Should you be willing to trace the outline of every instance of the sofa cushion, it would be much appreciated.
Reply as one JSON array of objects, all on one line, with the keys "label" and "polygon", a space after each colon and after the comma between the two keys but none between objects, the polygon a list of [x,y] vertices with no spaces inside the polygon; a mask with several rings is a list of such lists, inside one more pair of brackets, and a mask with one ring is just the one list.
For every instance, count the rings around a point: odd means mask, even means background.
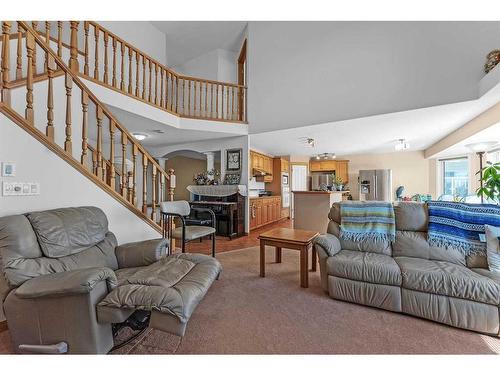
[{"label": "sofa cushion", "polygon": [[451,248],[449,249],[438,247],[431,247],[427,241],[427,232],[408,231],[398,230],[396,233],[396,240],[392,245],[392,255],[395,257],[413,257],[425,259],[446,261],[448,262],[465,266],[466,264],[465,256],[460,251]]},{"label": "sofa cushion", "polygon": [[477,273],[466,267],[447,262],[421,259],[408,257],[396,257],[395,259],[401,270],[403,280],[401,285],[407,289],[470,300],[500,306],[500,285],[493,280]]},{"label": "sofa cushion", "polygon": [[426,232],[428,224],[428,216],[427,205],[423,203],[417,202],[397,202],[394,206],[395,215],[396,219],[396,230],[413,231]]},{"label": "sofa cushion", "polygon": [[496,227],[489,225],[485,225],[485,230],[487,245],[487,256],[488,266],[490,271],[495,271],[500,273],[500,227]]},{"label": "sofa cushion", "polygon": [[327,271],[329,275],[377,284],[391,285],[400,286],[402,281],[401,273],[399,267],[392,257],[385,255],[373,253],[347,250],[342,250],[334,256],[327,259]]},{"label": "sofa cushion", "polygon": [[369,252],[387,255],[392,255],[391,242],[388,240],[374,241],[370,239],[366,239],[361,241],[354,241],[342,239],[340,237],[340,228],[339,224],[334,221],[330,221],[328,225],[327,232],[339,238],[342,249],[357,251]]},{"label": "sofa cushion", "polygon": [[40,247],[44,255],[51,258],[57,258],[73,254],[78,253],[91,247],[103,240],[108,230],[108,222],[106,216],[102,210],[96,207],[80,207],[76,208],[64,208],[52,210],[29,213],[26,215],[32,226],[37,236]]}]

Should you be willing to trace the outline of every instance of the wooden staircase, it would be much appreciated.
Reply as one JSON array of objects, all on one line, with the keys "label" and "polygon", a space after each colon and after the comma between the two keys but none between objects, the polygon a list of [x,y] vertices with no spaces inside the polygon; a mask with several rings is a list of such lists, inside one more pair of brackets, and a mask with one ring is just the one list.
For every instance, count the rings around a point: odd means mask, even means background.
[{"label": "wooden staircase", "polygon": [[[70,21],[70,42],[62,41],[62,22],[57,22],[57,37],[51,34],[51,22],[45,22],[45,35],[40,34],[37,21],[31,24],[21,21],[14,22],[2,21],[0,92],[1,96],[0,111],[18,125],[129,209],[161,233],[162,219],[159,210],[159,202],[173,199],[175,182],[174,170],[165,171],[157,162],[79,78],[89,69],[84,63],[84,73],[79,72],[78,50],[76,45],[79,21]],[[110,75],[95,74],[95,80],[102,79],[105,86]],[[171,97],[165,96],[157,102],[166,109],[166,99],[171,104]],[[63,48],[69,52],[69,63],[65,64]],[[114,72],[110,83],[116,84]],[[98,64],[93,70],[98,72]],[[13,23],[17,32],[13,32]],[[152,98],[150,91],[148,100]]]}]

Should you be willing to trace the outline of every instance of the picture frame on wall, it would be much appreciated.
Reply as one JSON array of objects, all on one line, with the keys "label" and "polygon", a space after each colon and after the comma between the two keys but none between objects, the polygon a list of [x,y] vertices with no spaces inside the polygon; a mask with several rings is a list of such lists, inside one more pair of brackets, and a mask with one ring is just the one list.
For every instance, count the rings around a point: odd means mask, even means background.
[{"label": "picture frame on wall", "polygon": [[4,177],[14,177],[16,172],[15,163],[11,162],[3,162],[1,166],[1,176]]},{"label": "picture frame on wall", "polygon": [[226,171],[232,172],[241,171],[242,167],[242,149],[229,149],[227,150],[226,151]]}]

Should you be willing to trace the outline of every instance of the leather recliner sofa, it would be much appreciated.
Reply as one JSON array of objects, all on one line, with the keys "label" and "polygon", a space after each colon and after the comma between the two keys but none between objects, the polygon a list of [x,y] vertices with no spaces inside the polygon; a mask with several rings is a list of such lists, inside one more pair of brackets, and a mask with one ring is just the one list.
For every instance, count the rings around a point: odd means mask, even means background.
[{"label": "leather recliner sofa", "polygon": [[45,352],[50,345],[65,343],[69,353],[107,353],[113,346],[112,325],[122,323],[137,311],[150,311],[149,327],[182,336],[192,313],[221,271],[220,263],[214,258],[199,254],[184,254],[168,255],[168,239],[149,240],[117,246],[117,241],[113,233],[108,230],[108,221],[103,211],[95,207],[79,207],[58,209],[4,217],[0,218],[0,294],[15,351]]},{"label": "leather recliner sofa", "polygon": [[321,236],[315,244],[319,259],[322,287],[332,298],[375,307],[391,311],[404,313],[461,328],[496,336],[500,335],[500,274],[488,270],[486,254],[466,257],[457,250],[429,246],[427,239],[428,213],[426,204],[410,202],[399,202],[394,206],[396,222],[396,240],[392,243],[388,241],[348,241],[340,239],[340,203],[334,204],[330,210],[327,234]]}]

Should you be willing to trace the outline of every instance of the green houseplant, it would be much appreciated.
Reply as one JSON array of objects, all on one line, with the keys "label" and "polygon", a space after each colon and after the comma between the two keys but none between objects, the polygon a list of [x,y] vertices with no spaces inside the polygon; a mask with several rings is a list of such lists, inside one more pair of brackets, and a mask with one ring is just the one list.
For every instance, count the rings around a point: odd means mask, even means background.
[{"label": "green houseplant", "polygon": [[476,192],[479,197],[484,197],[493,201],[500,203],[500,163],[494,163],[488,162],[486,167],[476,173],[479,177],[480,181],[482,181],[482,187],[478,188]]}]

